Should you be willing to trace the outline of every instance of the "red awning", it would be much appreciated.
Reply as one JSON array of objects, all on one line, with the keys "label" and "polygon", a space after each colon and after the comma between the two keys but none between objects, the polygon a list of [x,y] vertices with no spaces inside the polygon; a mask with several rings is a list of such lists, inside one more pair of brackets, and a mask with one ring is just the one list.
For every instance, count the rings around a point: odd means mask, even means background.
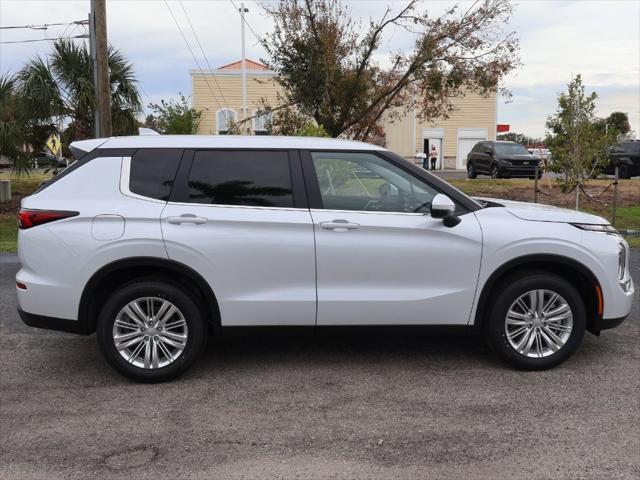
[{"label": "red awning", "polygon": [[497,133],[505,133],[509,132],[510,128],[510,125],[508,124],[497,124]]}]

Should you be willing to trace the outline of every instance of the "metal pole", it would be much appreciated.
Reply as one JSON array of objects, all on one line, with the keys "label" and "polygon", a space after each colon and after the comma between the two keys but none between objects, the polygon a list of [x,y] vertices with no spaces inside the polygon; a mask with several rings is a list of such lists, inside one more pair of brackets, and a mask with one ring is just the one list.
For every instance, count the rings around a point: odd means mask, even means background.
[{"label": "metal pole", "polygon": [[534,189],[535,187],[534,194],[534,203],[537,203],[538,199],[538,181],[539,163],[535,168],[535,172]]},{"label": "metal pole", "polygon": [[[94,89],[97,91],[97,73],[98,69],[97,64],[95,37],[95,27],[93,11],[94,11],[94,2],[91,0],[91,12],[88,17],[89,23],[89,43],[90,55],[92,63]],[[94,138],[100,138],[100,125],[97,107],[94,113]]]},{"label": "metal pole", "polygon": [[615,167],[614,194],[612,206],[613,210],[612,217],[612,224],[615,228],[616,221],[617,207],[618,194],[619,172],[619,167],[617,164]]},{"label": "metal pole", "polygon": [[94,23],[95,54],[96,56],[96,82],[95,86],[96,94],[96,116],[99,120],[99,136],[104,138],[112,135],[109,74],[106,17],[106,5],[105,0],[91,0],[92,16]]},{"label": "metal pole", "polygon": [[[242,60],[242,121],[246,120],[247,116],[247,96],[246,73],[246,66],[245,43],[245,20],[244,16],[248,9],[245,9],[244,5],[242,2],[240,7],[241,21],[241,30]],[[245,124],[243,124],[243,129],[245,133],[248,133],[248,126]]]}]

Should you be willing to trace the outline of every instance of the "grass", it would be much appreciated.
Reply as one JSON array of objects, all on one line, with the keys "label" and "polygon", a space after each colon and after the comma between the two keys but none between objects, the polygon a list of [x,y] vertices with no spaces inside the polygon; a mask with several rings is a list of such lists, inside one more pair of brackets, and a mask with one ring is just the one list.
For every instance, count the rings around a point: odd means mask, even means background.
[{"label": "grass", "polygon": [[17,251],[17,224],[15,215],[11,214],[0,214],[0,252],[10,252],[12,253]]},{"label": "grass", "polygon": [[[616,227],[620,229],[629,229],[640,230],[640,205],[633,205],[635,206],[623,207],[617,209]],[[628,237],[627,240],[632,248],[640,248],[640,237]]]},{"label": "grass", "polygon": [[0,180],[11,180],[12,200],[11,202],[0,204],[0,252],[17,252],[17,231],[16,212],[19,206],[19,201],[22,197],[30,194],[43,182],[51,178],[51,174],[47,174],[36,171],[29,175],[25,175],[19,178],[12,177],[10,172],[0,172]]},{"label": "grass", "polygon": [[25,196],[30,194],[43,182],[51,178],[52,174],[47,174],[40,172],[32,172],[29,176],[26,175],[19,178],[13,178],[9,172],[0,172],[0,180],[11,180],[12,195],[16,195]]}]

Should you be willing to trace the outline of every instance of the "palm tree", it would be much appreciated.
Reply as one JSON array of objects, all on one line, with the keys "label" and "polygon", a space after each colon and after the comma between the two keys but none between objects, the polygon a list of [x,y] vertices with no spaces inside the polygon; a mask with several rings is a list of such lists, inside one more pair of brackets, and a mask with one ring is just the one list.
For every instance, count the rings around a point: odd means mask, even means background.
[{"label": "palm tree", "polygon": [[32,112],[21,94],[17,77],[5,74],[0,76],[0,155],[5,156],[13,163],[15,175],[20,175],[29,171],[30,160],[27,150],[28,146],[32,150],[42,147],[49,136],[56,131],[56,127],[47,116],[42,117],[36,112]]},{"label": "palm tree", "polygon": [[[71,40],[63,39],[55,42],[51,53],[46,60],[39,57],[30,60],[16,76],[20,94],[23,99],[25,109],[40,122],[57,118],[69,124],[63,135],[63,144],[71,140],[90,138],[94,129],[95,95],[91,57],[84,44],[75,44]],[[132,66],[119,50],[109,47],[108,58],[113,131],[116,136],[135,133],[137,115],[141,110],[141,102]]]}]

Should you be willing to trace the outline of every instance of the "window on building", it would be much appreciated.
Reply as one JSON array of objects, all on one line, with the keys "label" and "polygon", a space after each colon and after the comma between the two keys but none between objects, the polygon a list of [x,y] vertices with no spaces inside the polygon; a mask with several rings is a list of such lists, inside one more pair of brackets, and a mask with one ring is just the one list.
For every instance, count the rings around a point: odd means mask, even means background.
[{"label": "window on building", "polygon": [[204,204],[260,206],[265,207],[293,207],[293,193],[287,152],[279,151],[202,151],[195,154],[189,176],[189,202]]},{"label": "window on building", "polygon": [[236,122],[236,114],[235,110],[225,108],[217,111],[217,133],[220,135],[228,135],[231,127],[231,124]]},{"label": "window on building", "polygon": [[255,135],[268,135],[267,129],[270,123],[272,118],[272,114],[271,110],[254,110],[253,129]]},{"label": "window on building", "polygon": [[140,149],[132,156],[130,170],[129,188],[131,192],[140,195],[161,200],[168,200],[181,157],[183,153],[183,149]]}]

